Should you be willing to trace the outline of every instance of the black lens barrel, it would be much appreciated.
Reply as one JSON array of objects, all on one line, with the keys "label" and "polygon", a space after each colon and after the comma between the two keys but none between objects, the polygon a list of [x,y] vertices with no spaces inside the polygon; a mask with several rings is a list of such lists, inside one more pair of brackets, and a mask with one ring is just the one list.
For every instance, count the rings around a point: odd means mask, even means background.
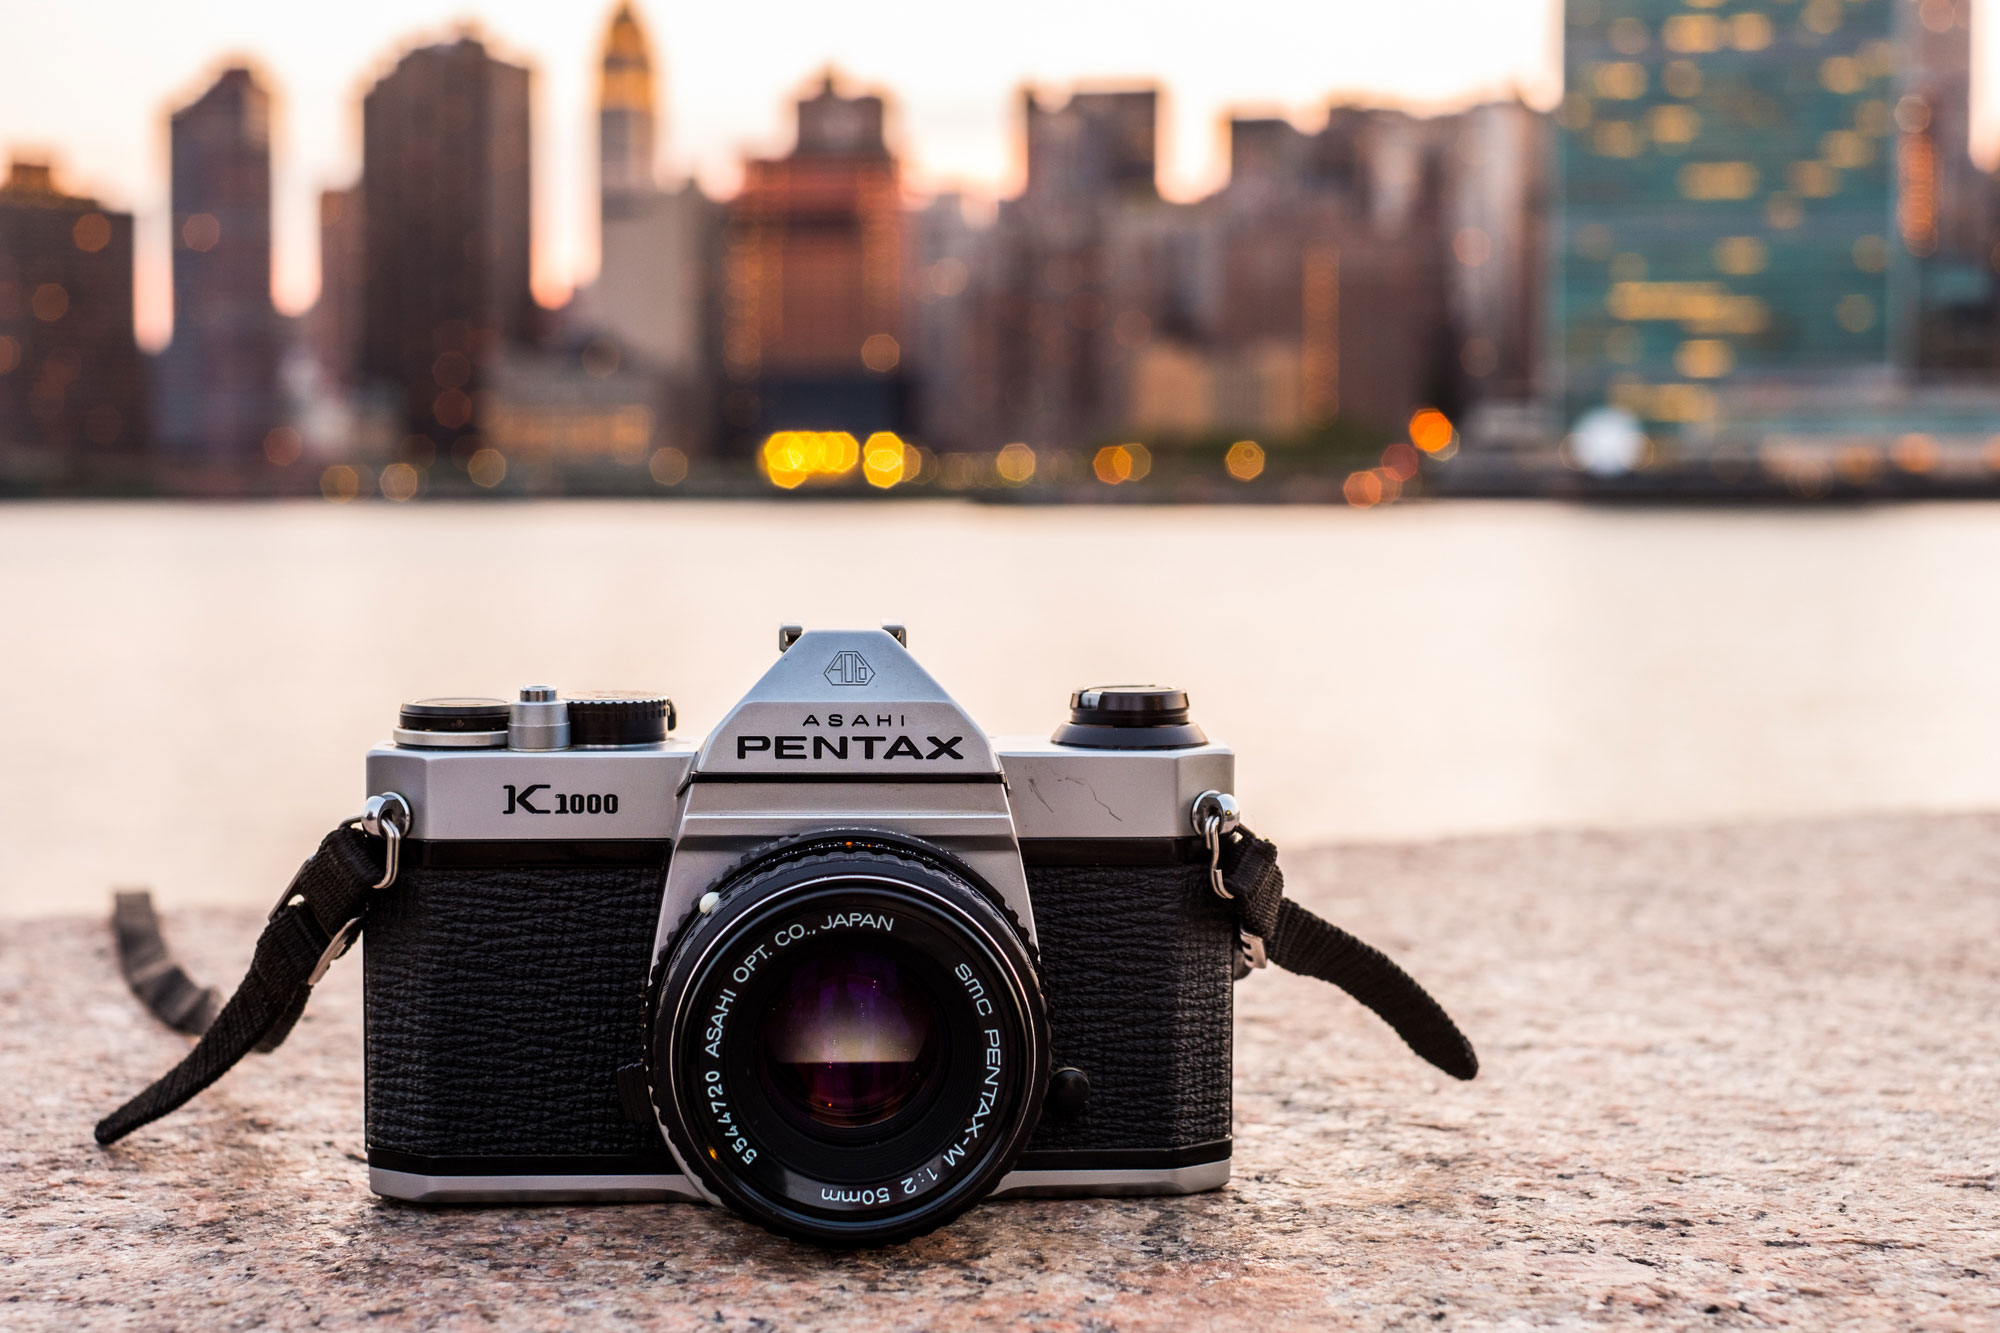
[{"label": "black lens barrel", "polygon": [[992,1192],[1034,1130],[1049,1078],[1047,1019],[1033,960],[1018,924],[996,898],[947,858],[871,836],[835,836],[743,871],[721,886],[710,912],[694,912],[656,969],[649,1076],[675,1154],[717,1198],[774,1231],[826,1245],[882,1245],[932,1230]]}]

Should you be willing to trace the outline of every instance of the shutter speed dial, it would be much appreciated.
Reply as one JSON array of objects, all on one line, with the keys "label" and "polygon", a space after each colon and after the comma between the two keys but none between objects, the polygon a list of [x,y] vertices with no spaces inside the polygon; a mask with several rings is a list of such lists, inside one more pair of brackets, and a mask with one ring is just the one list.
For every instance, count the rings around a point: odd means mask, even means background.
[{"label": "shutter speed dial", "polygon": [[633,694],[598,694],[569,700],[570,746],[575,747],[622,747],[662,743],[677,721],[672,701],[664,696]]}]

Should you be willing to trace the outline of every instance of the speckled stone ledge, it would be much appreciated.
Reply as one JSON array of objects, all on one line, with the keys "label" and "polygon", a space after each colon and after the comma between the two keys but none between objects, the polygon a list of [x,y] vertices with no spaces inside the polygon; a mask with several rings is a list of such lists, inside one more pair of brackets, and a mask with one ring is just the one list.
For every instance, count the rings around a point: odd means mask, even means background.
[{"label": "speckled stone ledge", "polygon": [[[1224,1191],[1186,1199],[991,1203],[928,1239],[891,1250],[837,1256],[790,1244],[716,1210],[684,1206],[428,1209],[375,1199],[362,1166],[358,966],[338,967],[283,1050],[248,1061],[190,1109],[106,1152],[90,1143],[91,1121],[173,1061],[185,1043],[147,1021],[120,985],[102,921],[0,922],[0,1320],[5,1329],[302,1327],[1117,1330],[1575,1326],[2000,1328],[2000,818],[1950,816],[1621,835],[1560,834],[1337,849],[1289,858],[1293,895],[1400,957],[1463,1021],[1486,1061],[1479,1081],[1458,1086],[1419,1063],[1368,1015],[1320,984],[1268,971],[1239,987],[1236,1180]],[[198,977],[233,984],[258,924],[243,912],[170,913],[168,934]]]}]

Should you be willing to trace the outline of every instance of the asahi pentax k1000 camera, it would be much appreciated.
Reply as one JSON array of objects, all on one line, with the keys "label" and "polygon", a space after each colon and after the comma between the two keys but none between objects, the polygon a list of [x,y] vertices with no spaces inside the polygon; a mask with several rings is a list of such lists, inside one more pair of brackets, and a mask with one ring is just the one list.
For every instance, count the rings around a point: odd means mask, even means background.
[{"label": "asahi pentax k1000 camera", "polygon": [[404,706],[392,740],[367,754],[368,816],[328,837],[274,911],[249,978],[186,1063],[98,1126],[105,1143],[180,1105],[251,1047],[280,1041],[319,974],[365,926],[366,1134],[370,1185],[378,1194],[430,1203],[675,1200],[724,1204],[776,1231],[828,1244],[881,1244],[931,1230],[987,1196],[1188,1193],[1222,1186],[1231,1172],[1232,981],[1268,959],[1348,986],[1436,1064],[1469,1078],[1473,1053],[1440,1009],[1387,959],[1284,899],[1273,848],[1237,826],[1232,750],[1205,737],[1180,690],[1146,685],[1081,689],[1051,737],[989,737],[918,663],[895,628],[781,633],[778,659],[700,744],[673,739],[674,709],[665,696],[561,696],[541,686],[513,700],[431,699]]}]

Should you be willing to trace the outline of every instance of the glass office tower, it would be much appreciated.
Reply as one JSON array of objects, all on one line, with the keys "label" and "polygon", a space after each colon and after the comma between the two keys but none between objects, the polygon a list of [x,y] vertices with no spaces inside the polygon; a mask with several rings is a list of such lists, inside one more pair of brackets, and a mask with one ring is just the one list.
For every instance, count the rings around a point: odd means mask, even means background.
[{"label": "glass office tower", "polygon": [[1715,426],[1729,391],[1752,382],[1808,386],[1889,377],[1907,361],[1914,332],[1900,296],[1910,288],[1912,254],[1935,242],[1935,151],[1922,98],[1904,96],[1908,62],[1898,32],[1907,0],[1567,0],[1565,58],[1566,98],[1558,114],[1557,191],[1550,313],[1565,429],[1584,411],[1608,403],[1628,409],[1653,431],[1698,441]]}]

